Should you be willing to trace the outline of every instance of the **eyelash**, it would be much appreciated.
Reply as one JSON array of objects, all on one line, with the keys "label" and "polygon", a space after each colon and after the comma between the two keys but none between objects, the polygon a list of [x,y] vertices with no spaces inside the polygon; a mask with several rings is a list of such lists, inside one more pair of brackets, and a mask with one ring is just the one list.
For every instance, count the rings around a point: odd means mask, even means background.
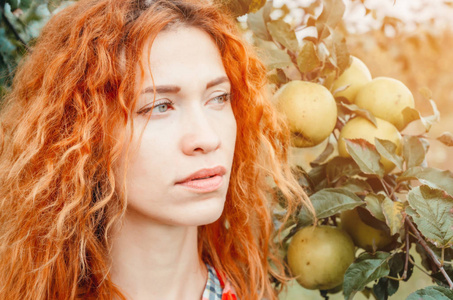
[{"label": "eyelash", "polygon": [[167,105],[169,107],[173,106],[174,104],[172,101],[168,100],[157,100],[153,105],[147,106],[144,107],[137,112],[139,114],[146,114],[158,107],[163,105]]},{"label": "eyelash", "polygon": [[231,93],[224,93],[224,94],[217,96],[210,100],[212,100],[222,98],[224,103],[228,101],[230,101],[231,95]]},{"label": "eyelash", "polygon": [[[139,114],[146,114],[158,107],[163,105],[167,105],[168,107],[169,108],[175,104],[172,101],[168,100],[164,100],[162,101],[156,101],[153,105],[147,106],[144,107],[137,112]],[[209,101],[222,99],[222,104],[228,102],[226,101],[230,101],[231,93],[224,93],[209,100]]]}]

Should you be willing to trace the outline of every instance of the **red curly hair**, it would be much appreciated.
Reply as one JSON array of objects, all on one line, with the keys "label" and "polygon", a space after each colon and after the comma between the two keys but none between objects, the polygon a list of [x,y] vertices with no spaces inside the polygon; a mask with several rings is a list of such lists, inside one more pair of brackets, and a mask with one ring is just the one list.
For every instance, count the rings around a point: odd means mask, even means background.
[{"label": "red curly hair", "polygon": [[140,61],[147,42],[161,31],[176,26],[194,26],[210,34],[220,51],[226,71],[232,85],[232,104],[238,127],[235,154],[229,189],[223,214],[215,223],[199,227],[199,249],[202,260],[212,265],[230,280],[241,299],[277,299],[277,295],[269,279],[270,275],[283,283],[288,279],[273,239],[272,211],[276,201],[269,197],[269,179],[273,180],[287,198],[290,213],[302,205],[310,205],[304,192],[292,176],[288,163],[289,131],[265,95],[266,71],[250,47],[242,40],[233,19],[211,4],[193,0],[82,0],[57,14],[48,22],[36,44],[17,70],[11,93],[5,99],[0,118],[0,299],[126,299],[109,277],[112,228],[121,221],[127,206],[122,191],[124,187],[115,186],[116,169],[122,149],[128,145],[125,132],[135,106],[140,88],[135,81],[138,71],[143,73],[145,62]]}]

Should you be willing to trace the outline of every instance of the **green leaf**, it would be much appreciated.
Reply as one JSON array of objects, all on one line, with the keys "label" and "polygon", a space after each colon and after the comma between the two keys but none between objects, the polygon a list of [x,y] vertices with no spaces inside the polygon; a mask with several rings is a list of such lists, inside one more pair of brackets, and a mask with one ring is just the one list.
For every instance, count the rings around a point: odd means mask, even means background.
[{"label": "green leaf", "polygon": [[271,36],[268,31],[266,24],[270,19],[270,13],[272,9],[272,2],[268,2],[265,6],[256,12],[248,14],[247,19],[248,28],[250,28],[256,36],[261,39],[267,41],[271,41]]},{"label": "green leaf", "polygon": [[317,165],[324,162],[334,151],[335,149],[333,145],[329,142],[330,143],[327,143],[326,147],[324,150],[314,161],[310,162],[310,165],[313,166]]},{"label": "green leaf", "polygon": [[[374,293],[378,300],[387,300],[389,296],[395,294],[399,287],[399,281],[384,277],[379,279],[379,282],[373,286]],[[404,272],[405,260],[405,253],[400,252],[393,255],[389,261],[390,272],[389,275],[395,278],[401,277]],[[408,268],[408,272],[407,276],[410,277],[414,266],[409,262]]]},{"label": "green leaf", "polygon": [[453,196],[453,173],[448,170],[442,170],[434,168],[413,167],[407,170],[397,178],[397,182],[406,181],[417,179],[423,184],[427,185],[434,188],[441,189],[447,192],[451,196]]},{"label": "green leaf", "polygon": [[306,189],[313,189],[313,183],[307,172],[300,166],[297,165],[297,166],[292,167],[291,170],[292,173],[297,180],[299,185],[300,185]]},{"label": "green leaf", "polygon": [[339,74],[343,73],[344,70],[349,67],[350,63],[350,54],[348,50],[344,36],[337,30],[333,30],[328,38],[324,39],[322,43],[326,46],[329,54],[328,62],[334,67],[335,75],[335,80]]},{"label": "green leaf", "polygon": [[416,120],[419,120],[421,117],[420,113],[416,110],[410,107],[405,107],[401,113],[402,113],[403,119],[403,123],[401,124],[408,124]]},{"label": "green leaf", "polygon": [[405,136],[403,146],[403,156],[406,163],[406,168],[410,168],[421,165],[425,159],[426,151],[425,153],[425,148],[423,144],[420,139],[414,136]]},{"label": "green leaf", "polygon": [[283,69],[283,71],[288,79],[290,79],[290,81],[295,80],[302,80],[301,74],[297,67],[293,64],[292,64],[286,68]]},{"label": "green leaf", "polygon": [[392,162],[401,170],[402,170],[402,166],[403,160],[396,152],[397,152],[397,146],[392,142],[391,141],[377,138],[375,138],[375,143],[376,149],[381,156]]},{"label": "green leaf", "polygon": [[[444,275],[441,271],[437,271],[439,272],[433,273],[432,272],[431,276],[434,280],[435,283],[441,286],[449,287],[449,284]],[[446,264],[444,264],[444,270],[447,275],[450,279],[453,278],[453,269],[452,265]],[[447,248],[446,250],[451,249],[449,250],[453,250],[453,248]],[[438,250],[440,249],[436,248],[434,248]],[[439,256],[437,257],[440,257],[440,253]]]},{"label": "green leaf", "polygon": [[269,83],[272,84],[276,84],[274,85],[280,86],[289,82],[290,80],[286,75],[284,71],[280,68],[276,68],[273,70],[269,71],[267,75]]},{"label": "green leaf", "polygon": [[435,103],[433,100],[429,100],[433,110],[433,115],[425,117],[421,117],[420,119],[425,127],[427,132],[430,130],[433,124],[439,121],[440,117],[440,112],[439,112]]},{"label": "green leaf", "polygon": [[244,15],[249,12],[249,8],[251,3],[252,3],[252,0],[216,0],[214,1],[220,4],[230,11],[236,17],[238,17]]},{"label": "green leaf", "polygon": [[328,187],[328,181],[326,171],[327,167],[326,164],[324,164],[316,166],[309,171],[309,176],[311,180],[311,182],[313,182],[315,192],[316,191],[318,191],[327,187]]},{"label": "green leaf", "polygon": [[427,87],[426,86],[419,89],[419,93],[427,100],[430,100],[431,99],[433,94],[431,90]]},{"label": "green leaf", "polygon": [[385,252],[376,252],[374,255],[366,252],[359,256],[356,260],[347,270],[344,277],[343,289],[344,291],[345,300],[352,299],[356,292],[363,290],[368,283],[388,275],[390,271],[388,260],[389,260],[390,254]]},{"label": "green leaf", "polygon": [[[30,8],[31,4],[32,4],[33,0],[21,0],[20,3],[19,7],[23,10]],[[51,1],[48,3],[52,3],[55,1]]]},{"label": "green leaf", "polygon": [[364,180],[363,179],[353,178],[349,178],[346,182],[342,184],[342,188],[350,191],[356,194],[363,194],[367,192],[372,190],[371,186]]},{"label": "green leaf", "polygon": [[453,208],[453,198],[445,193],[443,190],[435,189],[425,185],[422,185],[411,190],[408,195],[408,200],[409,204],[412,209],[406,209],[407,214],[411,216],[416,224],[421,233],[437,247],[449,247],[453,246],[453,218],[450,212]]},{"label": "green leaf", "polygon": [[346,42],[346,40],[342,34],[338,31],[334,31],[332,34],[332,42],[331,46],[333,58],[335,59],[336,66],[340,69],[339,70],[338,74],[341,74],[349,67],[350,63],[350,55]]},{"label": "green leaf", "polygon": [[268,50],[267,53],[266,57],[264,61],[268,69],[271,70],[277,68],[284,68],[290,66],[292,63],[290,58],[287,53],[282,50]]},{"label": "green leaf", "polygon": [[345,139],[347,150],[348,152],[357,164],[363,173],[371,175],[376,175],[381,178],[384,176],[384,170],[382,164],[380,164],[380,154],[376,150],[375,146],[363,139]]},{"label": "green leaf", "polygon": [[380,230],[387,232],[389,236],[390,234],[390,230],[387,225],[385,221],[382,221],[374,217],[368,209],[364,207],[358,207],[357,209],[357,213],[362,222],[369,226],[374,228]]},{"label": "green leaf", "polygon": [[[326,88],[330,90],[332,87],[334,81],[337,77],[337,67],[331,62],[331,58],[327,58],[327,60],[324,64],[323,67],[320,72],[320,77],[325,80],[323,80],[323,84]],[[318,50],[319,49],[323,47],[318,46]],[[320,45],[323,43],[319,44]],[[319,51],[318,54],[319,56]]]},{"label": "green leaf", "polygon": [[378,300],[388,300],[388,297],[393,294],[398,290],[399,286],[399,281],[390,279],[385,277],[379,279],[378,283],[373,286],[373,292],[377,299]]},{"label": "green leaf", "polygon": [[19,6],[19,0],[8,0],[7,2],[10,6],[11,7],[11,11],[12,11],[16,10]]},{"label": "green leaf", "polygon": [[382,194],[378,194],[370,193],[365,197],[366,207],[371,214],[377,219],[383,222],[387,221],[386,220],[382,209],[381,203],[382,204],[386,198],[386,196]]},{"label": "green leaf", "polygon": [[425,128],[426,132],[430,132],[429,131],[434,123],[439,121],[440,115],[440,114],[434,101],[430,99],[429,101],[432,107],[433,113],[433,115],[425,117],[421,116],[420,112],[412,108],[408,107],[407,107],[402,111],[403,119],[403,124],[408,124],[413,121],[420,119],[420,120]]},{"label": "green leaf", "polygon": [[318,33],[318,40],[326,39],[325,38],[330,35],[332,29],[336,27],[341,20],[345,11],[345,6],[343,1],[331,0],[323,0],[323,9],[321,13],[317,19],[316,25]]},{"label": "green leaf", "polygon": [[361,108],[355,104],[349,104],[344,102],[340,102],[340,107],[342,107],[346,109],[349,112],[355,113],[358,117],[359,116],[363,117],[371,122],[377,127],[377,123],[376,119],[373,114],[369,111],[365,109]]},{"label": "green leaf", "polygon": [[252,12],[256,12],[266,4],[267,0],[252,0],[249,5],[249,12],[254,13]]},{"label": "green leaf", "polygon": [[6,37],[5,28],[0,28],[0,53],[5,53],[3,54],[9,55],[14,51],[16,50],[16,46],[10,42],[10,40]]},{"label": "green leaf", "polygon": [[430,286],[423,289],[417,290],[417,291],[410,294],[406,300],[449,300],[453,299],[453,291],[447,288],[439,286]]},{"label": "green leaf", "polygon": [[[431,258],[429,253],[427,252],[425,248],[418,243],[416,243],[415,246],[416,246],[415,249],[416,251],[419,255],[421,260],[421,264],[426,270],[431,271],[432,258]],[[410,207],[405,208],[408,209],[410,209]]]},{"label": "green leaf", "polygon": [[[352,193],[344,189],[338,188],[327,188],[321,190],[310,196],[310,199],[312,203],[316,213],[316,217],[319,219],[329,217],[338,213],[346,210],[350,210],[358,206],[363,204],[363,202],[359,197]],[[304,206],[301,211],[299,217],[301,226],[310,225],[313,221],[312,215],[306,207]]]},{"label": "green leaf", "polygon": [[385,220],[390,229],[391,236],[398,233],[403,225],[405,214],[404,210],[405,206],[403,203],[394,201],[387,197],[386,196],[381,204],[383,213],[385,217]]},{"label": "green leaf", "polygon": [[295,32],[292,30],[290,25],[282,20],[276,20],[267,23],[268,30],[272,37],[276,41],[288,49],[293,52],[297,52],[299,47]]},{"label": "green leaf", "polygon": [[257,39],[256,42],[259,49],[258,54],[261,59],[265,64],[268,70],[272,70],[278,68],[285,68],[292,65],[291,59],[287,53],[283,50],[277,48],[273,43],[262,40]]},{"label": "green leaf", "polygon": [[[406,257],[406,253],[402,252],[401,252],[394,254],[390,260],[389,259],[390,272],[390,276],[397,277],[401,277],[404,273],[405,263]],[[408,265],[408,271],[409,273],[409,268],[413,267],[415,265],[411,264],[413,265]]]},{"label": "green leaf", "polygon": [[298,67],[299,69],[302,73],[309,72],[310,72],[317,68],[321,65],[321,61],[319,59],[317,55],[317,52],[314,43],[310,41],[306,41],[303,45],[301,50],[298,55],[297,60]]},{"label": "green leaf", "polygon": [[333,183],[337,182],[340,178],[345,177],[350,177],[356,175],[358,175],[361,171],[359,167],[352,158],[347,158],[336,156],[327,163],[326,170],[326,175],[329,181]]}]

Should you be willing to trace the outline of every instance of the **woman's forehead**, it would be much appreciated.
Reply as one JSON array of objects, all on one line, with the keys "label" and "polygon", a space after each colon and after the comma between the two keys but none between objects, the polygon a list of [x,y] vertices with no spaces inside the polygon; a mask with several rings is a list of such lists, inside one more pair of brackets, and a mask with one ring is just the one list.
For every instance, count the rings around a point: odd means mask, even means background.
[{"label": "woman's forehead", "polygon": [[164,84],[168,83],[160,81],[187,79],[187,75],[193,80],[206,78],[210,80],[223,76],[226,74],[221,55],[219,49],[210,35],[204,31],[198,28],[189,26],[177,26],[179,27],[160,32],[152,42],[151,49],[143,52],[143,61],[145,69],[145,80],[152,75],[153,79],[156,84]]}]

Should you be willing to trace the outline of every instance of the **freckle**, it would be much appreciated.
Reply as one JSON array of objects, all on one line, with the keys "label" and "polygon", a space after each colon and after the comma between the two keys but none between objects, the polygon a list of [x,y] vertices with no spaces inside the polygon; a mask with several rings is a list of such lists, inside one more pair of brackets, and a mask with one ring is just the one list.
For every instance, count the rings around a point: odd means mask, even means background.
[{"label": "freckle", "polygon": [[307,262],[306,264],[307,266],[310,265],[310,262]]}]

